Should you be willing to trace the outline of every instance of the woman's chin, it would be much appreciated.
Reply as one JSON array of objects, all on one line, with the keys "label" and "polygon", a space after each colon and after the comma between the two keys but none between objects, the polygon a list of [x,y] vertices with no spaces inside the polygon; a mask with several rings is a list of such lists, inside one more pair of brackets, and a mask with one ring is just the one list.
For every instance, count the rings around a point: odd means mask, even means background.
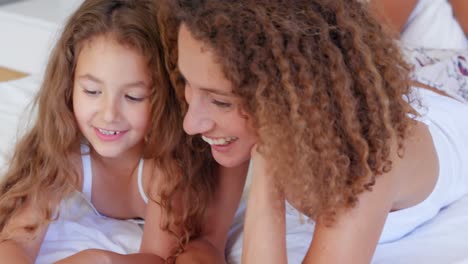
[{"label": "woman's chin", "polygon": [[225,157],[218,155],[215,154],[217,153],[213,153],[213,156],[216,162],[220,165],[227,168],[233,168],[244,165],[250,160],[250,156],[246,157]]}]

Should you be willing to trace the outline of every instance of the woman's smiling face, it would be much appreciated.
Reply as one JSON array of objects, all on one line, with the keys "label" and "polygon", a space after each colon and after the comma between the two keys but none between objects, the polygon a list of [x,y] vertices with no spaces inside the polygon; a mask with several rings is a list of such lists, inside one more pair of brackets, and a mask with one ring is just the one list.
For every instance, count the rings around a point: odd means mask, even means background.
[{"label": "woman's smiling face", "polygon": [[213,156],[218,163],[226,167],[235,167],[244,163],[250,159],[250,152],[256,141],[256,136],[248,121],[248,116],[242,113],[240,106],[240,99],[232,93],[232,83],[225,77],[220,65],[216,61],[214,55],[204,43],[195,39],[184,24],[179,30],[178,45],[178,66],[185,80],[185,98],[189,106],[184,121],[184,131],[191,135],[200,134],[205,142],[210,144]]}]

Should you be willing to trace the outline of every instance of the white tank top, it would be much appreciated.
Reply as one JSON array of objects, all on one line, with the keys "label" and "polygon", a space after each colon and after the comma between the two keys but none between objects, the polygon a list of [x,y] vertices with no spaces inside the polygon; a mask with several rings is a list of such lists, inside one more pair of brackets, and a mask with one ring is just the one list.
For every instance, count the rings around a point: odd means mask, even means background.
[{"label": "white tank top", "polygon": [[423,201],[415,206],[390,213],[387,218],[379,243],[383,243],[395,241],[405,236],[420,226],[429,221],[438,214],[441,209],[459,199],[468,192],[468,105],[425,89],[415,88],[414,93],[420,98],[422,106],[413,105],[422,116],[418,120],[426,124],[429,128],[438,158],[439,162],[439,173],[437,182],[431,194]]},{"label": "white tank top", "polygon": [[[92,178],[93,178],[92,174],[91,159],[89,153],[89,146],[82,144],[81,147],[82,158],[83,172],[83,187],[82,191],[86,198],[91,202],[92,184]],[[140,159],[138,167],[137,182],[140,195],[143,200],[147,205],[148,202],[148,198],[144,191],[142,180],[142,175],[144,160]]]},{"label": "white tank top", "polygon": [[[81,150],[82,154],[83,172],[83,188],[82,192],[76,191],[62,201],[60,205],[60,214],[58,218],[50,223],[35,264],[45,264],[54,263],[59,260],[85,249],[90,248],[109,250],[120,254],[137,253],[140,247],[143,231],[141,227],[144,221],[132,220],[122,220],[110,218],[99,214],[95,207],[91,202],[92,184],[92,177],[91,162],[89,154],[89,149],[86,145],[82,145]],[[140,160],[138,171],[138,185],[142,199],[146,201],[146,196],[143,191],[141,180],[142,176],[143,160]]]}]

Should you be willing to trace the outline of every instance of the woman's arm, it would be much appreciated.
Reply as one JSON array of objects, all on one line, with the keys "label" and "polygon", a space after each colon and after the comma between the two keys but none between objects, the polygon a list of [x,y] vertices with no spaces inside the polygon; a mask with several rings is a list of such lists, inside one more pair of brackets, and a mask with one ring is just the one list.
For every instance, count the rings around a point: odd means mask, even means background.
[{"label": "woman's arm", "polygon": [[355,207],[347,210],[339,214],[334,223],[330,225],[317,221],[312,241],[303,263],[308,264],[319,264],[348,263],[351,259],[354,264],[370,263],[381,235],[387,216],[394,206],[404,201],[412,200],[416,194],[405,187],[412,184],[411,175],[416,171],[423,173],[421,170],[417,170],[415,164],[421,164],[425,155],[421,155],[419,151],[426,150],[420,146],[428,144],[421,134],[427,132],[425,125],[416,125],[414,134],[405,140],[405,155],[403,159],[398,156],[396,141],[392,145],[392,151],[389,158],[392,162],[392,169],[388,172],[378,176],[371,191],[365,191],[358,196],[358,201]]},{"label": "woman's arm", "polygon": [[286,252],[285,209],[285,200],[283,195],[275,188],[273,179],[268,174],[265,159],[253,149],[252,154],[253,169],[252,172],[252,181],[249,192],[246,217],[244,229],[244,235],[242,255],[242,263],[269,263],[273,264],[278,263],[287,263]]},{"label": "woman's arm", "polygon": [[318,264],[349,263],[351,259],[353,263],[370,263],[381,234],[387,216],[391,209],[396,190],[392,185],[394,185],[391,179],[393,175],[387,174],[378,178],[372,191],[363,193],[359,198],[357,206],[340,215],[332,226],[326,226],[324,223],[316,222],[314,234],[311,244],[303,262],[305,264]]},{"label": "woman's arm", "polygon": [[[358,205],[340,215],[332,227],[320,222],[316,223],[314,236],[303,263],[318,264],[349,263],[351,259],[353,263],[369,263],[373,255],[387,216],[391,209],[398,190],[397,185],[399,181],[397,177],[398,170],[394,169],[389,173],[378,178],[372,192],[365,192],[360,196]],[[272,178],[268,177],[267,166],[262,158],[257,154],[253,153],[253,178],[249,197],[245,227],[242,263],[287,263],[284,198],[279,191],[275,191]],[[392,157],[394,168],[398,166],[399,159],[395,153]]]},{"label": "woman's arm", "polygon": [[468,36],[468,1],[464,0],[450,0],[454,14],[454,15],[458,21],[462,28],[466,36]]},{"label": "woman's arm", "polygon": [[382,22],[387,24],[392,29],[399,34],[401,33],[418,1],[419,0],[370,0],[370,5]]}]

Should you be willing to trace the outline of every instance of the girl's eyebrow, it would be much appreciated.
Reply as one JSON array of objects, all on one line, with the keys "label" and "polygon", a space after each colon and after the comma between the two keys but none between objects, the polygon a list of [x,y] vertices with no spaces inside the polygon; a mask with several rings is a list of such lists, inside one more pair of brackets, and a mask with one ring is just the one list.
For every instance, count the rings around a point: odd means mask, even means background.
[{"label": "girl's eyebrow", "polygon": [[77,77],[80,79],[84,79],[87,80],[101,84],[103,84],[103,81],[94,76],[90,74],[85,74]]},{"label": "girl's eyebrow", "polygon": [[[130,87],[144,88],[144,89],[148,88],[148,86],[145,82],[141,81],[134,81],[136,82],[131,82],[123,85],[120,87],[125,88],[132,88]],[[87,80],[100,84],[104,84],[104,82],[91,74],[83,74],[85,75],[78,76],[78,79],[82,79]]]}]

